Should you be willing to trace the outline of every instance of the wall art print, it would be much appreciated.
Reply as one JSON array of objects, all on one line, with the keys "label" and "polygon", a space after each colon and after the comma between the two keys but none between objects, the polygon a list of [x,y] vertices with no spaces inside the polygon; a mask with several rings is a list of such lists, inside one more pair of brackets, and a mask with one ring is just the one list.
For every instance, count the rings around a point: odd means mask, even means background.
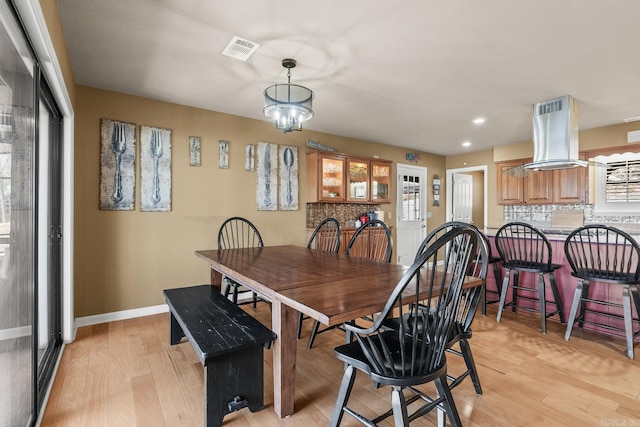
[{"label": "wall art print", "polygon": [[200,143],[200,137],[190,136],[189,139],[189,165],[198,167],[201,166]]},{"label": "wall art print", "polygon": [[171,160],[172,156],[171,147],[171,130],[147,126],[140,126],[140,152],[141,174],[141,211],[160,212],[164,212],[171,211]]},{"label": "wall art print", "polygon": [[100,210],[134,210],[135,186],[136,140],[136,124],[117,121],[101,118],[100,135]]},{"label": "wall art print", "polygon": [[279,145],[279,209],[284,211],[299,210],[298,185],[298,147]]},{"label": "wall art print", "polygon": [[245,171],[248,171],[253,172],[255,169],[255,153],[256,149],[255,145],[249,144],[245,146]]},{"label": "wall art print", "polygon": [[260,141],[257,145],[256,162],[256,173],[257,177],[256,198],[257,210],[269,211],[273,211],[277,210],[277,192],[278,148],[277,144],[273,144]]},{"label": "wall art print", "polygon": [[219,143],[219,168],[222,169],[228,169],[229,167],[229,142],[225,140],[220,140]]}]

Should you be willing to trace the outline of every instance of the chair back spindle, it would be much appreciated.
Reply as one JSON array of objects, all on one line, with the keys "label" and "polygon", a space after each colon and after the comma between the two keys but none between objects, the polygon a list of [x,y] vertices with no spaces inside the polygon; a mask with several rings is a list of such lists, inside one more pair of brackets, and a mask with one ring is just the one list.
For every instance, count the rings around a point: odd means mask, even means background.
[{"label": "chair back spindle", "polygon": [[315,228],[307,244],[307,248],[317,250],[337,253],[340,247],[342,230],[338,220],[334,218],[326,218]]}]

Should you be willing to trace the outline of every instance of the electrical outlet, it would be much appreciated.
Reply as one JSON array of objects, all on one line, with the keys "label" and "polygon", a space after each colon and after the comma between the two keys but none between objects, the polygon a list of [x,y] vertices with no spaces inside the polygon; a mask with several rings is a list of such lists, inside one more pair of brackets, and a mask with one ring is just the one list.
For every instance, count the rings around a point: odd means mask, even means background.
[{"label": "electrical outlet", "polygon": [[387,214],[389,220],[393,219],[392,218],[392,214],[393,213],[389,212]]}]

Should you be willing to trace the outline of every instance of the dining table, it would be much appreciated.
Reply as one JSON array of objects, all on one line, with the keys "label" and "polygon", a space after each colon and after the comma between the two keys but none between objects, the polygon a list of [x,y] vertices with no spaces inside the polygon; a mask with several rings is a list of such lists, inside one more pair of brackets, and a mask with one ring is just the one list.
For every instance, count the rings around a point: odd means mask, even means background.
[{"label": "dining table", "polygon": [[[252,290],[271,303],[272,324],[271,329],[277,336],[273,344],[274,411],[282,418],[294,414],[295,374],[297,343],[297,327],[298,311],[328,326],[339,324],[380,312],[394,289],[409,267],[403,265],[372,261],[365,258],[352,257],[342,254],[315,250],[293,245],[194,251],[197,256],[209,263],[211,271],[211,285],[220,289],[222,285],[222,278],[226,277]],[[463,286],[476,286],[482,283],[480,279],[468,278]],[[405,291],[408,296],[415,296],[415,290],[409,285]]]}]

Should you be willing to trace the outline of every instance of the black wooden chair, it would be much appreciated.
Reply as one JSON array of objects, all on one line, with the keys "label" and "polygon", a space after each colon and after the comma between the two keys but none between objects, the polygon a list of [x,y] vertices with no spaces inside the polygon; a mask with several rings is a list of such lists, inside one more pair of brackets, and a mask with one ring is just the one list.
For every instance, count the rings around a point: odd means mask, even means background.
[{"label": "black wooden chair", "polygon": [[[346,364],[332,420],[332,426],[339,426],[345,413],[350,415],[363,424],[371,426],[392,415],[396,426],[407,426],[409,422],[436,408],[443,409],[453,426],[462,426],[447,379],[447,366],[445,354],[463,298],[463,287],[468,267],[476,255],[478,242],[477,232],[470,227],[460,226],[451,229],[436,240],[422,253],[397,284],[380,314],[370,327],[362,327],[350,323],[344,324],[346,331],[356,340],[335,349],[336,357]],[[356,412],[354,407],[348,406],[357,370],[369,376],[376,385],[391,386],[391,409],[385,413],[372,419],[369,415]],[[382,324],[385,318],[397,312],[403,320],[397,330],[384,329]],[[437,396],[430,397],[416,387],[431,382],[435,383]],[[415,293],[414,297],[402,297],[409,286]],[[455,244],[456,251],[447,249]],[[420,407],[413,408],[414,403]]]},{"label": "black wooden chair", "polygon": [[[338,220],[334,218],[326,218],[315,228],[307,244],[307,248],[317,250],[329,252],[338,253],[340,246],[342,233],[340,224]],[[303,321],[309,317],[304,317],[302,313],[299,313],[298,324],[297,338],[300,339],[301,335]]]},{"label": "black wooden chair", "polygon": [[[493,270],[493,274],[496,286],[496,291],[488,290],[485,283],[482,305],[482,316],[486,315],[486,305],[489,304],[499,303],[502,286],[502,271],[500,265],[502,259],[494,254],[490,243],[487,237],[484,233],[480,233],[483,239],[487,250],[488,265],[492,266]],[[487,292],[494,295],[490,300],[487,296]]]},{"label": "black wooden chair", "polygon": [[[371,220],[357,228],[347,245],[346,254],[350,256],[365,258],[380,262],[390,262],[392,257],[392,238],[390,229],[382,220]],[[342,328],[341,324],[319,329],[321,323],[315,320],[311,333],[307,348],[311,349],[317,335],[337,328]]]},{"label": "black wooden chair", "polygon": [[[640,280],[640,247],[636,240],[625,232],[614,227],[603,225],[587,225],[574,230],[565,241],[564,248],[566,257],[572,270],[572,275],[578,279],[578,283],[570,312],[564,340],[569,340],[574,323],[578,321],[578,325],[581,329],[585,323],[614,331],[624,332],[627,343],[627,354],[630,359],[634,359],[634,337],[640,330],[634,332],[633,323],[639,322],[640,304],[639,288]],[[590,285],[592,281],[621,286],[622,304],[616,302],[611,299],[595,299],[590,294]],[[598,316],[602,319],[623,319],[624,328],[615,325],[615,321],[603,323],[597,319],[589,320],[584,319],[587,313]],[[622,308],[622,315],[611,311],[610,307]],[[635,307],[636,317],[633,317],[632,307]]]},{"label": "black wooden chair", "polygon": [[370,259],[381,262],[391,262],[392,254],[392,241],[391,232],[388,226],[383,221],[374,219],[365,223],[358,228],[353,235],[347,245],[346,254],[351,256]]},{"label": "black wooden chair", "polygon": [[[264,245],[260,234],[255,226],[247,219],[240,217],[232,217],[224,221],[219,230],[218,235],[218,249],[231,249],[257,247],[263,247]],[[252,299],[248,301],[238,303],[238,295],[244,293],[253,291],[243,288],[236,282],[224,276],[222,281],[227,285],[224,292],[225,298],[232,294],[232,300],[235,304],[242,305],[251,303],[255,309],[258,301],[263,301],[258,297],[256,293],[252,293]]]},{"label": "black wooden chair", "polygon": [[[505,269],[505,274],[502,285],[500,301],[496,320],[500,322],[505,306],[511,306],[513,313],[518,307],[526,311],[537,311],[533,308],[517,304],[518,299],[537,302],[541,319],[541,331],[546,334],[546,319],[557,314],[561,323],[565,324],[565,318],[554,272],[562,266],[552,263],[552,248],[550,243],[541,231],[531,225],[520,222],[511,222],[502,226],[495,235],[495,243]],[[519,282],[519,273],[535,273],[538,277],[537,288],[521,286]],[[554,298],[551,302],[547,301],[544,276],[549,276],[549,282]],[[513,288],[511,303],[506,303],[508,288]],[[555,310],[547,313],[546,304],[554,304]],[[514,276],[513,285],[509,285],[512,271]],[[517,291],[524,291],[528,295],[519,295]],[[538,296],[528,296],[536,293]]]},{"label": "black wooden chair", "polygon": [[[471,325],[477,311],[478,306],[484,297],[484,290],[486,283],[487,267],[490,261],[487,246],[488,242],[482,233],[475,226],[462,222],[452,221],[441,225],[430,232],[421,244],[416,255],[416,262],[428,247],[444,234],[456,227],[465,227],[470,228],[476,233],[478,242],[477,250],[466,275],[482,279],[483,286],[469,288],[464,290],[461,305],[456,317],[447,348],[447,352],[462,357],[465,362],[466,370],[457,376],[447,375],[452,389],[461,383],[466,377],[470,376],[477,394],[483,394],[477,370],[468,340],[472,337]],[[395,317],[385,320],[382,325],[397,330],[400,326],[401,318]],[[454,242],[446,250],[458,250]],[[456,342],[459,346],[460,350],[455,349]]]}]

